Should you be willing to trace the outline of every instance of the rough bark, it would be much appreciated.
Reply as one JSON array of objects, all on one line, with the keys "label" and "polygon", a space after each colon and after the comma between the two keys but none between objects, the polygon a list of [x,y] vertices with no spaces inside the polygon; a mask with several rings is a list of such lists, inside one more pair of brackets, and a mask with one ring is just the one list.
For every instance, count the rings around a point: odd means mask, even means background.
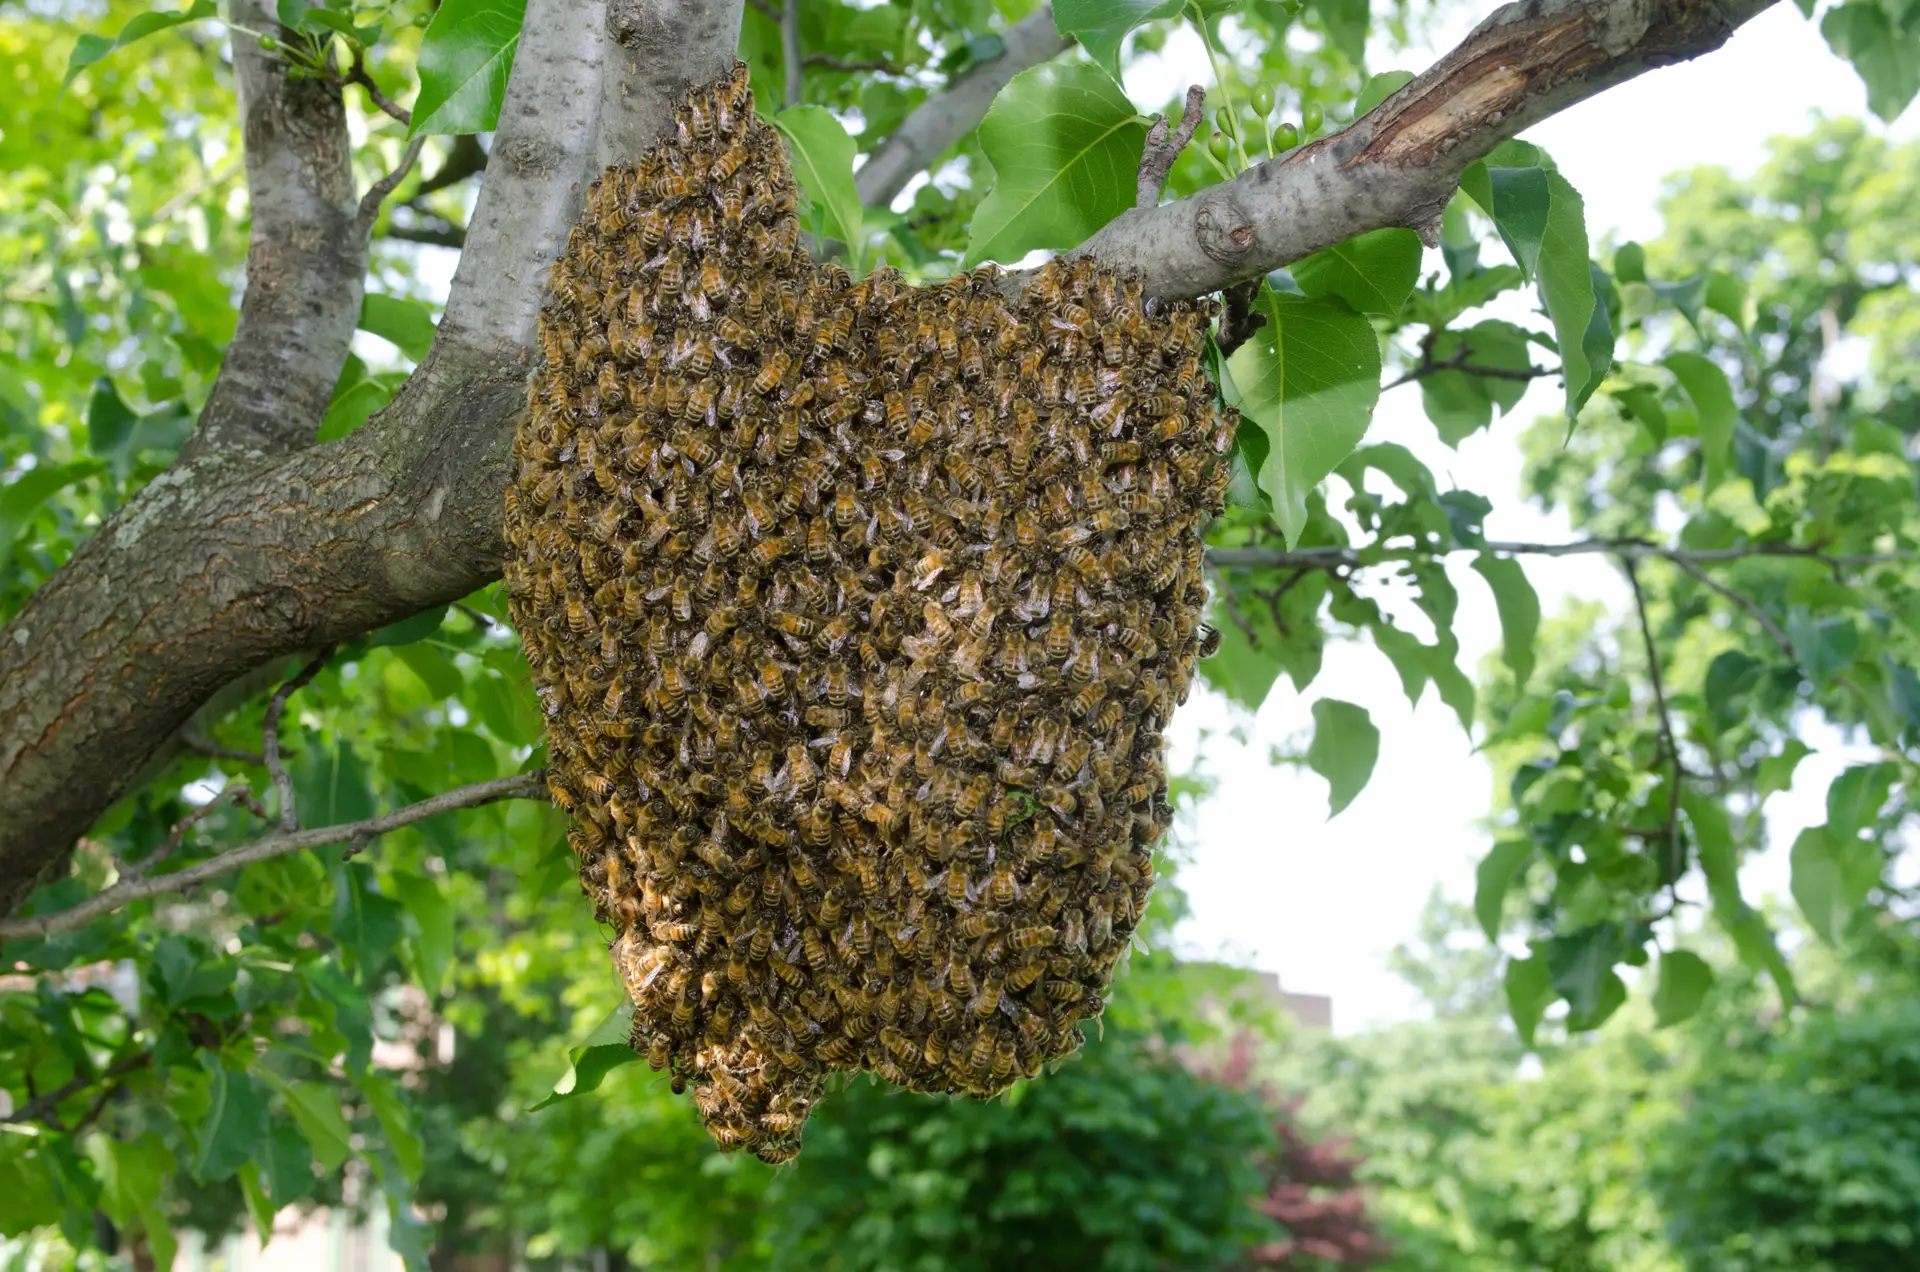
[{"label": "rough bark", "polygon": [[[345,112],[339,85],[314,77],[292,79],[286,62],[247,39],[232,44],[251,210],[246,287],[237,328],[214,388],[181,457],[186,462],[220,452],[282,453],[312,443],[358,322],[368,257],[367,235],[358,231],[359,202],[355,190]],[[242,27],[277,31],[271,5],[261,0],[234,0],[233,20]]]},{"label": "rough bark", "polygon": [[1464,169],[1533,123],[1640,74],[1712,51],[1775,0],[1526,0],[1500,7],[1434,66],[1347,128],[1179,202],[1125,212],[1075,251],[1145,276],[1150,292],[1171,298],[1206,294],[1266,273],[1365,231],[1408,226],[1430,239]]},{"label": "rough bark", "polygon": [[[0,635],[0,914],[64,864],[74,838],[120,795],[143,761],[222,685],[279,656],[347,637],[481,587],[499,572],[501,497],[547,262],[561,246],[587,173],[577,168],[580,131],[571,124],[593,93],[575,79],[593,37],[569,0],[534,0],[497,145],[531,142],[519,163],[490,163],[471,239],[433,352],[391,408],[351,438],[277,459],[221,454],[175,466],[87,544]],[[1430,226],[1466,165],[1536,120],[1641,72],[1711,50],[1766,5],[1762,0],[1546,0],[1499,9],[1452,54],[1346,131],[1187,200],[1127,213],[1082,249],[1142,272],[1156,294],[1194,296],[1261,274],[1354,234],[1387,225]],[[721,74],[734,53],[740,7],[732,0],[613,0],[608,23],[593,169],[640,152],[664,125],[685,86]],[[972,123],[937,144],[935,132],[913,152],[929,163]],[[565,53],[577,58],[572,72],[537,73]]]},{"label": "rough bark", "polygon": [[945,91],[921,103],[869,157],[855,174],[856,188],[863,205],[886,206],[919,173],[979,124],[994,98],[1014,76],[1071,48],[1072,41],[1058,34],[1050,5],[1044,5],[1003,33],[1005,53],[998,58],[978,63],[953,80]]}]

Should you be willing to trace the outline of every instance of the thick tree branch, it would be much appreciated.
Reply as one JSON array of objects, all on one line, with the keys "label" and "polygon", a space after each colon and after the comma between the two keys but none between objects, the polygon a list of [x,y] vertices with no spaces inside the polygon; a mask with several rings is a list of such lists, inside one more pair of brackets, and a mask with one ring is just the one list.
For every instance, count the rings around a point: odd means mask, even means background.
[{"label": "thick tree branch", "polygon": [[601,80],[600,116],[593,171],[636,159],[655,143],[689,88],[715,80],[731,71],[739,39],[743,0],[608,0],[606,7],[606,67]]},{"label": "thick tree branch", "polygon": [[[140,776],[145,760],[223,686],[276,659],[343,640],[431,605],[455,601],[499,575],[501,507],[514,421],[523,407],[541,294],[582,192],[598,86],[599,8],[560,0],[532,0],[496,142],[497,153],[476,211],[474,236],[490,265],[463,260],[434,348],[392,404],[352,437],[285,455],[263,457],[223,451],[174,464],[79,550],[0,634],[0,913],[11,912],[39,884],[63,869],[76,838]],[[339,353],[358,316],[357,265],[354,298]]]},{"label": "thick tree branch", "polygon": [[445,812],[471,808],[511,799],[548,799],[544,771],[534,771],[457,788],[380,816],[353,823],[300,830],[278,831],[170,874],[130,879],[113,885],[74,907],[46,915],[0,920],[0,941],[53,935],[77,929],[98,916],[118,910],[135,901],[178,892],[241,867],[297,851],[343,843],[360,845],[385,834]]},{"label": "thick tree branch", "polygon": [[1710,52],[1775,0],[1529,0],[1500,7],[1442,60],[1347,128],[1176,203],[1125,212],[1074,252],[1144,276],[1150,293],[1174,299],[1206,294],[1283,266],[1365,231],[1408,226],[1431,238],[1465,168],[1529,126],[1639,74]]},{"label": "thick tree branch", "polygon": [[[246,287],[237,328],[213,390],[181,457],[185,461],[223,452],[283,453],[311,442],[327,406],[359,317],[367,260],[367,237],[361,226],[340,84],[320,76],[292,77],[289,65],[248,40],[235,40],[233,52],[251,210]],[[275,31],[272,5],[264,0],[234,0],[232,18],[239,26]]]},{"label": "thick tree branch", "polygon": [[1071,47],[1072,41],[1057,33],[1050,5],[1044,5],[1002,33],[1006,52],[1000,57],[976,64],[952,81],[944,91],[921,103],[868,158],[855,175],[857,193],[865,206],[886,206],[917,175],[980,123],[996,95],[1017,74],[1054,57]]}]

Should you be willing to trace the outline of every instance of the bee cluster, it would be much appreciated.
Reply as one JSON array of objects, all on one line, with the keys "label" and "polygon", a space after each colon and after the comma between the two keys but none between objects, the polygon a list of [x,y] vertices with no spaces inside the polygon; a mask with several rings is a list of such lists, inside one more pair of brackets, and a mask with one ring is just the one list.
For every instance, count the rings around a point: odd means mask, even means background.
[{"label": "bee cluster", "polygon": [[1049,265],[1014,299],[991,270],[916,289],[883,268],[857,284],[833,264],[817,272],[798,239],[793,178],[782,142],[753,113],[744,69],[688,96],[671,139],[634,166],[605,172],[557,265],[507,513],[509,595],[545,710],[554,798],[572,813],[571,844],[635,1006],[633,1045],[693,1094],[716,1141],[785,1162],[829,1072],[869,1070],[904,1088],[988,1096],[1078,1047],[1152,887],[1151,846],[1170,820],[1160,731],[1188,690],[1202,636],[1201,529],[1220,507],[1232,429],[1201,369],[1208,310],[1143,301],[1139,285],[1083,262]]}]

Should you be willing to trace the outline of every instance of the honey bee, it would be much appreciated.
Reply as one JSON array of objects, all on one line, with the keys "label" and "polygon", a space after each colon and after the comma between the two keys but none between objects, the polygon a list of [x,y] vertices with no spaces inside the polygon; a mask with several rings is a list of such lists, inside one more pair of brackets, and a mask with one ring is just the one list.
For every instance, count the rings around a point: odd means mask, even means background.
[{"label": "honey bee", "polygon": [[765,361],[762,367],[752,382],[752,387],[755,392],[764,396],[770,394],[776,389],[791,366],[791,359],[785,350],[776,350]]}]

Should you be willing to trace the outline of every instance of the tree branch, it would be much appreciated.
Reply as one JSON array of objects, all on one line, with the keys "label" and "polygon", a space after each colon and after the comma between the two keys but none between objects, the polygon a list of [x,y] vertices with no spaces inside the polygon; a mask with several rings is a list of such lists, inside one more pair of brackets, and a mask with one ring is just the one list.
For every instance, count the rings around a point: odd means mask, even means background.
[{"label": "tree branch", "polygon": [[1381,386],[1381,393],[1444,371],[1459,371],[1465,374],[1523,382],[1558,373],[1557,368],[1540,368],[1530,366],[1526,369],[1489,367],[1470,364],[1468,360],[1473,354],[1472,347],[1464,345],[1448,358],[1439,360],[1434,359],[1431,338],[1422,342],[1422,359],[1401,375]]},{"label": "tree branch", "polygon": [[799,22],[799,0],[783,0],[780,18],[782,57],[784,72],[784,106],[790,109],[800,104],[804,95],[804,65],[800,49]]},{"label": "tree branch", "polygon": [[280,750],[280,723],[285,707],[293,694],[312,681],[327,663],[331,650],[323,650],[274,693],[265,711],[263,726],[263,763],[270,775],[278,798],[278,824],[281,831],[293,831],[299,826],[292,782],[283,765]]},{"label": "tree branch", "polygon": [[997,94],[1017,74],[1054,57],[1073,45],[1071,40],[1058,34],[1050,5],[1044,5],[1002,33],[1005,51],[1001,57],[977,63],[951,81],[945,90],[920,104],[868,158],[855,175],[856,189],[863,205],[882,207],[890,203],[911,180],[979,124]]},{"label": "tree branch", "polygon": [[[76,1130],[90,1122],[121,1078],[149,1066],[152,1061],[152,1052],[143,1052],[114,1061],[103,1074],[93,1076],[78,1074],[60,1087],[29,1099],[16,1110],[0,1119],[0,1124],[17,1124],[37,1121],[57,1131]],[[101,1099],[74,1127],[67,1127],[58,1116],[59,1104],[96,1084],[105,1084]]]},{"label": "tree branch", "polygon": [[1632,591],[1639,628],[1643,638],[1661,743],[1669,768],[1668,804],[1664,830],[1664,837],[1668,859],[1668,879],[1676,879],[1680,873],[1681,851],[1678,830],[1678,818],[1681,800],[1683,772],[1674,734],[1669,706],[1664,690],[1660,659],[1648,616],[1645,599],[1634,559],[1626,556],[1621,563]]},{"label": "tree branch", "polygon": [[635,160],[657,142],[689,88],[716,80],[731,71],[739,39],[743,0],[606,0],[606,67],[601,79],[599,132],[594,151],[594,171]]},{"label": "tree branch", "polygon": [[488,154],[474,134],[462,134],[454,138],[447,157],[439,168],[425,177],[412,194],[407,205],[412,206],[425,196],[439,191],[484,171],[488,161]]},{"label": "tree branch", "polygon": [[[360,227],[345,112],[338,83],[318,76],[292,77],[288,64],[248,40],[234,40],[233,53],[251,210],[246,289],[235,335],[196,428],[181,452],[183,462],[216,453],[283,453],[311,442],[327,406],[359,317],[367,260],[367,237]],[[267,0],[234,0],[232,20],[243,27],[279,31]]]},{"label": "tree branch", "polygon": [[425,136],[419,136],[409,142],[394,169],[384,177],[374,183],[362,198],[359,207],[358,225],[365,231],[370,229],[377,218],[382,204],[413,167],[425,143]]},{"label": "tree branch", "polygon": [[131,879],[114,885],[72,908],[46,915],[0,920],[0,941],[47,936],[74,930],[100,915],[112,912],[138,900],[175,893],[243,866],[301,850],[342,843],[359,844],[439,814],[514,799],[547,799],[544,770],[459,787],[383,815],[353,823],[300,830],[284,829],[164,876]]},{"label": "tree branch", "polygon": [[808,53],[799,58],[802,66],[820,65],[832,70],[844,73],[874,72],[898,76],[906,73],[887,60],[881,59],[851,60],[824,53]]},{"label": "tree branch", "polygon": [[438,224],[397,224],[390,221],[381,232],[382,237],[456,249],[464,248],[467,234],[466,228],[433,218]]},{"label": "tree branch", "polygon": [[1150,208],[1157,206],[1171,167],[1191,139],[1202,118],[1205,96],[1205,88],[1196,84],[1187,89],[1179,125],[1170,132],[1166,115],[1157,116],[1146,138],[1137,177],[1137,208]]},{"label": "tree branch", "polygon": [[[352,436],[326,445],[265,457],[223,451],[173,465],[87,542],[27,603],[0,638],[0,915],[65,868],[74,841],[140,774],[144,761],[224,685],[278,658],[327,645],[467,594],[499,576],[500,528],[514,423],[523,405],[547,263],[561,250],[582,189],[595,108],[601,22],[599,8],[560,0],[532,0],[495,142],[498,155],[476,209],[474,234],[488,264],[463,259],[434,347],[392,404]],[[358,317],[357,289],[339,352]]]},{"label": "tree branch", "polygon": [[1174,299],[1206,294],[1281,267],[1365,231],[1394,226],[1411,227],[1431,238],[1465,168],[1529,126],[1639,74],[1711,51],[1775,0],[1529,0],[1500,7],[1438,63],[1346,128],[1178,202],[1125,212],[1072,253],[1099,257],[1106,266],[1143,275],[1150,293]]},{"label": "tree branch", "polygon": [[412,121],[411,112],[395,102],[384,93],[365,68],[364,52],[356,49],[351,68],[343,82],[361,86],[379,109],[399,122],[410,126]]}]

